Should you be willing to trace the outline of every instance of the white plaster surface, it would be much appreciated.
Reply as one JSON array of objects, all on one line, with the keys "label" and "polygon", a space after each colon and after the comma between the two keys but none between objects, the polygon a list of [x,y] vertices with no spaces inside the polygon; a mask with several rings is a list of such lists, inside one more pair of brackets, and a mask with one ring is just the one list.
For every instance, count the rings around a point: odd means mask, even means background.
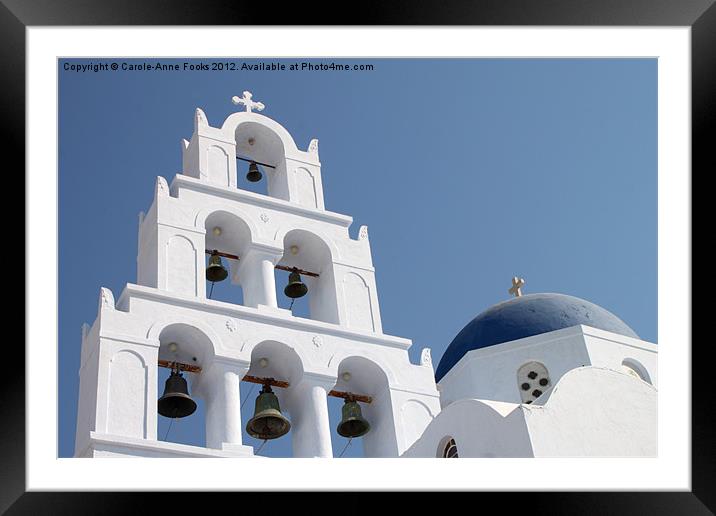
[{"label": "white plaster surface", "polygon": [[[449,438],[455,438],[461,457],[652,455],[656,449],[656,345],[581,325],[468,352],[436,386],[430,348],[423,349],[419,364],[411,364],[407,353],[412,341],[383,333],[367,226],[361,226],[355,241],[347,233],[353,218],[325,210],[317,139],[311,140],[306,151],[300,150],[286,129],[272,119],[252,111],[264,108],[246,92],[234,101],[247,109],[230,115],[220,127],[212,127],[201,108],[194,113],[194,135],[181,143],[182,171],[169,182],[162,176],[155,178],[153,202],[139,220],[136,284],[128,283],[116,300],[111,290],[101,287],[96,320],[83,327],[75,456],[81,457],[253,457],[253,449],[241,444],[240,381],[247,374],[286,380],[290,387],[274,390],[292,423],[291,437],[296,457],[332,457],[327,395],[332,389],[372,396],[372,403],[361,406],[372,430],[361,439],[367,457],[437,457]],[[193,396],[205,400],[206,447],[187,446],[157,441],[157,360],[193,362],[202,372],[186,374]],[[312,270],[319,277],[302,276],[309,289],[310,318],[301,318],[277,306],[275,265]],[[216,249],[239,256],[226,260],[232,283],[242,287],[244,305],[208,299],[205,278],[206,250]],[[532,360],[543,364],[551,379],[546,391],[530,405],[521,405],[519,368]],[[237,189],[237,156],[273,166],[264,168],[268,196]],[[515,296],[524,281],[515,277]]]},{"label": "white plaster surface", "polygon": [[468,398],[486,399],[516,403],[523,402],[516,376],[520,367],[529,362],[536,361],[544,364],[549,373],[551,384],[555,384],[564,374],[573,369],[588,365],[599,366],[621,371],[623,359],[631,359],[641,364],[656,387],[657,376],[657,346],[652,343],[582,325],[578,325],[547,333],[470,351],[440,380],[441,403],[443,407],[457,400]]},{"label": "white plaster surface", "polygon": [[532,404],[518,404],[472,399],[463,399],[446,406],[430,424],[420,439],[404,453],[403,457],[438,457],[448,437],[455,439],[460,457],[601,457],[657,456],[657,392],[653,386],[628,374],[597,367],[588,366],[575,369],[563,375],[556,385]]},{"label": "white plaster surface", "polygon": [[[416,439],[440,407],[432,368],[409,363],[409,340],[383,334],[367,227],[363,227],[354,241],[347,232],[353,218],[325,211],[317,140],[312,140],[306,152],[299,149],[285,127],[253,111],[261,109],[246,92],[237,102],[248,110],[230,115],[220,127],[212,127],[201,108],[194,113],[194,135],[181,143],[183,170],[169,184],[162,176],[156,177],[153,203],[139,219],[137,284],[128,283],[116,302],[112,291],[101,289],[98,317],[83,333],[76,453],[144,455],[163,456],[214,454],[238,449],[247,454],[241,444],[240,379],[246,374],[256,374],[256,360],[268,358],[270,366],[259,374],[289,381],[291,387],[276,393],[291,418],[294,455],[304,457],[332,456],[326,394],[339,383],[338,368],[350,367],[351,383],[339,387],[376,398],[366,410],[374,429],[365,440],[366,456],[396,456]],[[187,375],[193,396],[205,400],[207,440],[203,453],[156,441],[157,360],[191,360],[192,355],[203,372]],[[303,276],[309,288],[310,320],[277,307],[275,272],[276,264],[317,272],[319,277]],[[227,259],[231,282],[242,286],[244,306],[207,299],[205,268],[207,248],[239,255],[239,260]],[[268,196],[236,189],[236,155],[274,166],[264,168]],[[169,351],[171,342],[181,351]]]}]

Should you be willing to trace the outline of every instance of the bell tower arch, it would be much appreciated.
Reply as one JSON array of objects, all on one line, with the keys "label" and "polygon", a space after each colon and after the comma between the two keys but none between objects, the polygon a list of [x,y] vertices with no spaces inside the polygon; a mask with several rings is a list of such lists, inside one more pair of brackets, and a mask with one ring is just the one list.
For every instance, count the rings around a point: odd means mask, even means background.
[{"label": "bell tower arch", "polygon": [[[194,111],[194,135],[182,141],[182,171],[170,180],[157,176],[151,207],[139,216],[137,281],[126,285],[116,301],[111,291],[102,288],[96,321],[83,327],[76,456],[233,457],[253,456],[266,439],[290,439],[295,457],[330,457],[348,438],[363,439],[365,456],[398,457],[441,409],[430,360],[413,365],[408,358],[409,339],[383,334],[368,228],[362,225],[355,240],[349,234],[352,217],[326,210],[317,138],[301,149],[282,125],[259,112],[267,108],[247,91],[232,100],[241,110],[230,114],[219,128],[211,126],[202,108]],[[157,438],[158,416],[196,417],[197,401],[206,414],[204,446],[165,442]],[[267,196],[237,187],[237,173],[248,171],[267,185]],[[212,297],[214,284],[241,287],[242,294],[225,301]],[[303,317],[285,308],[293,299],[308,296],[309,314]],[[343,398],[339,426],[331,426],[328,398]],[[254,410],[250,417],[242,414],[243,391],[254,396],[245,403]],[[158,369],[171,370],[170,381],[158,386]],[[289,273],[289,285],[277,284],[277,274]],[[249,382],[261,387],[249,393]]]}]

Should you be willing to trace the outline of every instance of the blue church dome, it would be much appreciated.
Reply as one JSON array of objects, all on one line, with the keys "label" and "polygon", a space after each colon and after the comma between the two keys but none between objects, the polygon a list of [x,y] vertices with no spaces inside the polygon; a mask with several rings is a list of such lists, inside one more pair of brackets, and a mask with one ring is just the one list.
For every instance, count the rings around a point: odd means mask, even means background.
[{"label": "blue church dome", "polygon": [[463,328],[452,341],[439,362],[436,373],[437,382],[469,351],[577,325],[585,325],[639,339],[637,334],[619,318],[605,309],[588,301],[576,297],[554,293],[540,293],[520,296],[495,305],[478,315]]}]

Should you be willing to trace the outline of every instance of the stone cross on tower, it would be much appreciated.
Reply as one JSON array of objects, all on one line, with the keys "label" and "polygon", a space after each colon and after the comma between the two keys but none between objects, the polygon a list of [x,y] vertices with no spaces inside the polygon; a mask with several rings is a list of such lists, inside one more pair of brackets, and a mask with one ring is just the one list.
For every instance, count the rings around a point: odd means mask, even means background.
[{"label": "stone cross on tower", "polygon": [[515,277],[512,278],[512,287],[507,291],[516,297],[522,296],[521,287],[523,287],[526,281],[522,278]]},{"label": "stone cross on tower", "polygon": [[243,91],[243,97],[233,96],[232,99],[232,103],[236,105],[243,104],[246,108],[246,112],[252,112],[252,109],[256,109],[258,111],[262,111],[265,107],[264,103],[258,102],[254,102],[252,99],[252,93],[249,91]]}]

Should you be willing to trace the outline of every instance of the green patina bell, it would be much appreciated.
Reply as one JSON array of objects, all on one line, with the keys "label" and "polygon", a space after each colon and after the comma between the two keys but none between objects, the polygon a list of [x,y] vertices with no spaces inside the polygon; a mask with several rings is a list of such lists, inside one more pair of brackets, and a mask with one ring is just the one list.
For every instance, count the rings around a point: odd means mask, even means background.
[{"label": "green patina bell", "polygon": [[248,173],[247,172],[246,179],[250,182],[257,182],[262,179],[262,175],[258,168],[257,164],[254,161],[250,162]]},{"label": "green patina bell", "polygon": [[213,282],[217,282],[225,280],[228,276],[228,272],[222,263],[221,258],[215,250],[210,257],[209,263],[206,270],[206,280]]},{"label": "green patina bell", "polygon": [[246,426],[246,430],[249,435],[255,438],[268,440],[277,438],[282,436],[289,432],[291,425],[288,419],[284,417],[281,413],[278,399],[271,389],[270,385],[265,385],[256,400],[254,417],[250,419]]},{"label": "green patina bell", "polygon": [[346,399],[345,403],[342,408],[342,419],[337,428],[338,434],[344,437],[351,438],[363,436],[370,430],[370,424],[363,418],[359,404],[353,400]]},{"label": "green patina bell", "polygon": [[288,285],[284,288],[284,294],[288,297],[293,299],[303,297],[308,292],[308,288],[301,280],[300,274],[298,272],[295,268],[291,274],[290,272]]}]

